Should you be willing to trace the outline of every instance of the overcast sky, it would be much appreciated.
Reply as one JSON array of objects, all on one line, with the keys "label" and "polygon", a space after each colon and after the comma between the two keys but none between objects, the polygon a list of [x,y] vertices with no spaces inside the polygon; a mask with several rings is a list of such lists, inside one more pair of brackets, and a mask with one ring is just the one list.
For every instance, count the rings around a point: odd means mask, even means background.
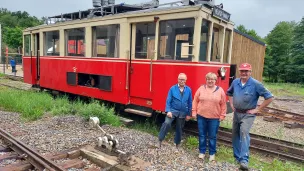
[{"label": "overcast sky", "polygon": [[[224,9],[231,14],[231,20],[237,25],[243,24],[248,29],[252,29],[256,30],[259,35],[263,37],[267,35],[279,21],[300,21],[303,16],[304,18],[304,0],[215,0],[216,4],[224,3]],[[40,18],[43,16],[50,16],[57,15],[63,13],[73,12],[90,8],[92,8],[92,0],[0,0],[0,8],[6,8],[11,11],[26,11],[30,14]],[[134,4],[148,1],[150,0],[116,0],[116,3],[124,2],[128,4]],[[160,3],[172,2],[177,0],[160,0]]]}]

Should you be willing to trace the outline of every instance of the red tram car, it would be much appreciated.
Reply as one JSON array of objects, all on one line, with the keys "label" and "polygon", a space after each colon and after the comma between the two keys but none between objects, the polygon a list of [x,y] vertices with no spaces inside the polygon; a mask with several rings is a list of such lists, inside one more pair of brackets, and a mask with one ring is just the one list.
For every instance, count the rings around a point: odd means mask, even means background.
[{"label": "red tram car", "polygon": [[210,71],[218,74],[217,84],[226,91],[235,73],[235,66],[230,64],[234,24],[230,20],[230,14],[213,4],[202,2],[181,1],[181,6],[160,7],[161,5],[144,6],[120,4],[96,7],[89,10],[50,17],[47,24],[42,25],[24,30],[24,53],[23,58],[24,82],[47,89],[55,90],[108,101],[124,105],[127,111],[149,117],[153,111],[164,111],[167,94],[170,87],[177,82],[178,73],[184,73],[188,76],[187,84],[195,92],[199,86],[205,83],[205,75]]}]

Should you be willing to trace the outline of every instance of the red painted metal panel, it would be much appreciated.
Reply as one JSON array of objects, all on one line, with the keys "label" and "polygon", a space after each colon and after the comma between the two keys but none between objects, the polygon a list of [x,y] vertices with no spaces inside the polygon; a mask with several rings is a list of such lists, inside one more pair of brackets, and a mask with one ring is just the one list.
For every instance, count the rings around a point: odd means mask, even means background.
[{"label": "red painted metal panel", "polygon": [[[209,72],[213,72],[217,74],[218,69],[220,69],[223,65],[214,65],[211,67],[206,64],[201,64],[197,63],[197,65],[185,64],[187,65],[172,65],[172,63],[169,65],[158,63],[153,65],[153,101],[152,108],[155,110],[165,111],[165,106],[167,95],[169,90],[172,85],[177,84],[178,80],[177,79],[179,73],[185,73],[187,76],[187,81],[186,83],[192,90],[193,97],[199,86],[206,83],[205,79],[205,75]],[[225,80],[221,80],[221,78],[218,78],[217,85],[221,86],[225,90],[227,90],[229,83],[229,77],[226,76]],[[225,65],[227,71],[226,75],[230,76],[229,75],[230,68],[229,65]]]},{"label": "red painted metal panel", "polygon": [[151,99],[152,97],[152,93],[150,90],[150,63],[137,63],[134,61],[132,61],[131,66],[130,73],[131,71],[130,86],[130,96],[133,97],[137,97],[147,99]]},{"label": "red painted metal panel", "polygon": [[152,108],[152,101],[153,100],[149,99],[134,97],[130,97],[130,104],[135,104],[140,106],[149,107],[147,108]]},{"label": "red painted metal panel", "polygon": [[23,60],[23,76],[24,82],[30,84],[34,85],[35,83],[36,64],[36,59],[35,57],[31,59],[30,57],[25,57],[24,55]]},{"label": "red painted metal panel", "polygon": [[[123,104],[127,104],[128,100],[128,91],[126,88],[126,61],[118,60],[107,60],[92,58],[74,58],[52,57],[40,57],[40,86],[46,88],[53,89],[61,91],[95,98]],[[67,72],[71,72],[91,74],[99,75],[112,76],[112,91],[106,91],[95,88],[83,86],[72,86],[67,84]]]},{"label": "red painted metal panel", "polygon": [[[164,111],[168,91],[171,86],[177,83],[177,78],[179,73],[184,73],[187,75],[188,79],[186,84],[192,89],[193,95],[199,87],[200,85],[205,84],[205,75],[209,72],[215,72],[218,76],[218,70],[224,66],[227,71],[225,81],[218,77],[217,85],[221,86],[224,90],[228,89],[229,83],[230,65],[226,64],[222,64],[194,62],[189,62],[155,61],[153,62],[152,75],[152,90],[150,93],[150,61],[138,60],[132,61],[133,73],[131,74],[130,83],[130,97],[129,96],[129,91],[126,87],[127,68],[127,61],[123,59],[107,58],[95,58],[73,57],[40,57],[40,67],[40,86],[43,87],[75,94],[92,97],[122,104],[133,104],[142,106],[151,107],[155,110]],[[112,76],[113,78],[112,87],[112,91],[104,91],[99,89],[82,86],[72,86],[67,84],[67,72],[72,72]],[[32,75],[30,72],[30,57],[23,58],[24,64],[24,81],[31,84],[34,84],[36,77],[36,71],[35,58],[32,59]]]}]

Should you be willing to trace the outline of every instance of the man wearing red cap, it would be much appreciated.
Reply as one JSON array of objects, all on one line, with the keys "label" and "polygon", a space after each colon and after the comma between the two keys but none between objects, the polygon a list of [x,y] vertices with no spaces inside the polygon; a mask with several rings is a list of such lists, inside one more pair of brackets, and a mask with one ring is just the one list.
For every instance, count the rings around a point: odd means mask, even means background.
[{"label": "man wearing red cap", "polygon": [[[262,109],[267,106],[271,103],[273,99],[273,95],[258,81],[251,77],[252,69],[250,63],[242,63],[239,67],[240,78],[235,79],[232,83],[230,87],[227,91],[227,94],[229,98],[230,105],[234,112],[232,134],[232,142],[233,146],[234,156],[236,160],[240,165],[240,169],[244,170],[248,170],[249,152],[250,138],[249,133],[255,119],[257,113]],[[260,106],[257,106],[257,101],[260,96],[263,96],[265,100],[263,102]]]}]

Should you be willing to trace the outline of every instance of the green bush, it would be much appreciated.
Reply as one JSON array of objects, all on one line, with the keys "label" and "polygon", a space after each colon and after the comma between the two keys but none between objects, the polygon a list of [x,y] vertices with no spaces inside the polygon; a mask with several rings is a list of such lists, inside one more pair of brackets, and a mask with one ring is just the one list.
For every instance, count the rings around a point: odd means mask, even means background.
[{"label": "green bush", "polygon": [[22,118],[26,120],[36,120],[42,117],[44,113],[49,112],[54,115],[59,115],[76,114],[84,117],[87,119],[90,117],[95,116],[99,118],[101,124],[110,124],[114,126],[120,126],[121,124],[119,118],[115,113],[113,108],[108,108],[102,104],[100,106],[99,101],[95,100],[87,104],[79,100],[73,101],[75,102],[70,102],[67,96],[59,97],[55,99],[49,94],[44,92],[40,93],[28,91],[17,90],[6,88],[1,88],[0,99],[0,106],[7,110],[16,112],[21,113]]}]

